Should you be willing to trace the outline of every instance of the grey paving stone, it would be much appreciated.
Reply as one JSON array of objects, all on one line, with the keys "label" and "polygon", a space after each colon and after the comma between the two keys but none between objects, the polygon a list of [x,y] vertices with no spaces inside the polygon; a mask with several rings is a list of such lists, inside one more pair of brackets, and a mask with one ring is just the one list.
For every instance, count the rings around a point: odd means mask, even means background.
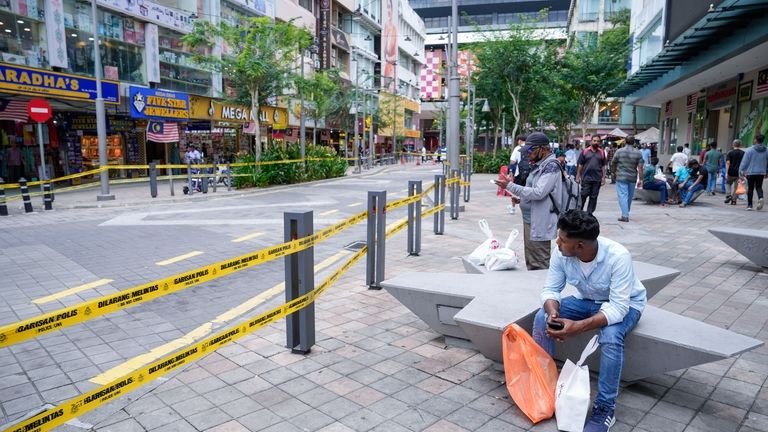
[{"label": "grey paving stone", "polygon": [[434,396],[419,405],[419,408],[439,418],[443,418],[462,407],[462,404],[439,396]]},{"label": "grey paving stone", "polygon": [[365,408],[356,411],[338,420],[342,423],[355,431],[367,431],[386,420],[384,417],[371,410]]},{"label": "grey paving stone", "polygon": [[425,429],[439,420],[439,418],[423,410],[416,408],[410,408],[391,419],[396,423],[412,431],[420,431]]},{"label": "grey paving stone", "polygon": [[412,406],[416,406],[422,403],[430,398],[432,394],[417,387],[413,386],[408,387],[391,395],[395,398]]},{"label": "grey paving stone", "polygon": [[688,408],[661,400],[651,409],[650,413],[668,419],[680,422],[687,425],[694,416],[696,412],[694,409]]},{"label": "grey paving stone", "polygon": [[164,407],[152,411],[142,412],[134,416],[136,421],[140,423],[147,430],[151,430],[175,423],[182,420],[182,416],[169,407]]},{"label": "grey paving stone", "polygon": [[127,419],[120,422],[108,425],[107,429],[111,432],[142,432],[146,430],[145,428],[134,419]]},{"label": "grey paving stone", "polygon": [[208,392],[202,395],[204,397],[216,406],[220,406],[228,402],[242,398],[244,394],[235,388],[231,386],[226,386],[221,388]]},{"label": "grey paving stone", "polygon": [[460,426],[473,431],[489,421],[492,417],[477,410],[466,406],[461,408],[460,408],[449,415],[445,417],[445,419]]},{"label": "grey paving stone", "polygon": [[386,397],[368,406],[368,408],[385,418],[391,418],[396,416],[409,408],[409,405],[392,397]]},{"label": "grey paving stone", "polygon": [[271,370],[260,375],[261,378],[274,385],[278,385],[298,377],[298,374],[284,367],[280,367],[275,369]]},{"label": "grey paving stone", "polygon": [[183,417],[186,418],[197,413],[207,410],[214,407],[213,404],[203,397],[201,396],[197,396],[172,404],[171,407]]},{"label": "grey paving stone", "polygon": [[288,420],[303,431],[307,430],[312,431],[318,430],[335,422],[335,420],[329,416],[315,409],[311,409]]},{"label": "grey paving stone", "polygon": [[189,388],[198,393],[199,394],[206,394],[214,390],[222,388],[228,385],[217,377],[209,377],[194,382],[189,384]]},{"label": "grey paving stone", "polygon": [[152,430],[154,432],[197,432],[197,430],[185,420],[178,420],[176,421]]},{"label": "grey paving stone", "polygon": [[442,393],[441,396],[447,399],[463,404],[467,404],[481,396],[481,394],[471,389],[460,386],[456,386]]},{"label": "grey paving stone", "polygon": [[388,420],[380,424],[371,430],[371,432],[411,432],[412,430],[405,427],[391,420]]},{"label": "grey paving stone", "polygon": [[297,399],[293,398],[288,398],[288,399],[273,405],[269,407],[272,412],[286,419],[288,419],[296,416],[311,409],[311,407]]},{"label": "grey paving stone", "polygon": [[252,431],[260,431],[274,424],[281,422],[282,418],[267,409],[263,409],[258,411],[241,416],[237,420],[248,429]]},{"label": "grey paving stone", "polygon": [[298,399],[312,407],[316,408],[329,402],[339,397],[337,394],[324,388],[320,387],[317,387],[304,393],[296,396]]},{"label": "grey paving stone", "polygon": [[233,418],[237,418],[263,409],[262,405],[249,397],[242,397],[242,398],[218,405],[221,409]]},{"label": "grey paving stone", "polygon": [[409,384],[393,377],[385,377],[370,384],[370,387],[383,393],[391,395],[408,387]]},{"label": "grey paving stone", "polygon": [[663,417],[650,413],[649,412],[640,422],[637,426],[651,431],[666,432],[682,432],[685,428],[687,424],[682,423]]},{"label": "grey paving stone", "polygon": [[744,418],[746,413],[744,410],[727,405],[712,401],[707,401],[691,422],[689,426],[699,429],[706,432],[726,432],[737,431]]},{"label": "grey paving stone", "polygon": [[198,430],[204,430],[224,423],[230,420],[230,416],[218,408],[212,408],[207,410],[190,416],[186,416],[185,419]]},{"label": "grey paving stone", "polygon": [[318,409],[322,412],[337,420],[338,420],[362,408],[361,406],[345,398],[341,397],[320,406]]},{"label": "grey paving stone", "polygon": [[768,430],[768,416],[759,413],[749,412],[746,417],[743,424],[744,427],[753,428],[751,429],[762,431]]},{"label": "grey paving stone", "polygon": [[483,395],[468,404],[468,406],[489,416],[496,417],[507,409],[510,405],[509,401],[492,397],[491,396]]},{"label": "grey paving stone", "polygon": [[746,410],[750,409],[755,400],[755,396],[750,396],[746,394],[726,389],[718,386],[710,396],[709,400],[723,403]]},{"label": "grey paving stone", "polygon": [[503,421],[498,419],[492,419],[476,430],[478,432],[522,432],[525,430],[512,424]]}]

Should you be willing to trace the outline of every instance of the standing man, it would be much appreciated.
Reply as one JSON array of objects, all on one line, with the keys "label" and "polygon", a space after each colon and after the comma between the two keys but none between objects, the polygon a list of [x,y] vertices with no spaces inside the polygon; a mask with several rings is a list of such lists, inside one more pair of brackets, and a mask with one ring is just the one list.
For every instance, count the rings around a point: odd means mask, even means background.
[{"label": "standing man", "polygon": [[731,203],[732,205],[736,205],[737,201],[736,190],[738,186],[739,174],[739,167],[744,156],[744,152],[741,148],[742,143],[740,139],[735,139],[732,144],[732,149],[727,153],[725,158],[726,170],[726,183],[727,187],[726,192],[725,204]]},{"label": "standing man", "polygon": [[704,165],[708,175],[707,192],[714,196],[716,193],[716,188],[717,176],[721,162],[722,154],[717,149],[717,142],[712,142],[709,146],[709,151],[707,151],[704,157]]},{"label": "standing man", "polygon": [[23,175],[23,165],[21,152],[15,140],[11,141],[11,147],[6,150],[6,161],[8,168],[8,181],[11,183],[16,183]]},{"label": "standing man", "polygon": [[688,161],[688,156],[684,152],[684,146],[677,146],[677,152],[672,155],[669,165],[671,166],[672,173],[676,173],[679,168],[686,165]]},{"label": "standing man", "polygon": [[689,160],[691,156],[690,144],[689,143],[685,143],[684,145],[683,152],[687,157]]},{"label": "standing man", "polygon": [[568,176],[575,178],[578,158],[578,153],[575,149],[573,144],[568,144],[565,154],[566,171]]},{"label": "standing man", "polygon": [[[615,410],[624,358],[624,340],[637,324],[646,304],[646,289],[634,273],[632,257],[626,248],[619,243],[600,236],[599,223],[594,216],[579,210],[569,210],[558,220],[557,248],[553,253],[551,264],[541,296],[543,306],[535,316],[533,327],[533,339],[552,356],[555,350],[555,341],[563,341],[582,333],[594,330],[598,331],[601,354],[596,397],[593,405],[592,412],[585,425],[584,432],[607,432],[615,422]],[[561,294],[567,282],[578,289],[575,295],[561,298]],[[564,324],[561,330],[555,330],[549,327],[549,323]]]},{"label": "standing man", "polygon": [[551,251],[551,240],[556,238],[558,214],[552,211],[553,200],[557,201],[559,209],[563,190],[562,169],[550,148],[548,138],[544,133],[536,132],[527,137],[524,149],[533,168],[528,176],[524,187],[508,180],[495,180],[498,186],[512,193],[519,201],[523,216],[524,230],[524,249],[526,265],[528,270],[545,269],[549,267]]},{"label": "standing man", "polygon": [[764,135],[759,134],[755,136],[755,144],[746,151],[739,169],[741,174],[746,177],[747,183],[747,197],[748,203],[747,210],[752,210],[753,198],[753,193],[756,189],[758,198],[757,210],[761,210],[764,204],[763,191],[762,185],[764,177],[768,177],[768,153],[764,144]]},{"label": "standing man", "polygon": [[635,186],[642,187],[643,169],[643,161],[641,153],[633,147],[635,142],[634,136],[631,135],[626,138],[626,145],[617,151],[612,162],[612,179],[616,185],[618,201],[620,207],[621,215],[617,220],[621,222],[628,222]]},{"label": "standing man", "polygon": [[642,148],[641,153],[644,166],[650,164],[651,152],[651,150],[647,143],[646,144],[642,144]]},{"label": "standing man", "polygon": [[587,207],[587,212],[593,214],[597,204],[597,198],[599,194],[600,187],[605,184],[605,157],[604,152],[600,148],[601,140],[599,136],[593,136],[591,140],[591,146],[583,151],[579,156],[577,169],[576,180],[581,186],[581,193],[582,199],[581,206],[582,210],[589,197],[589,203]]},{"label": "standing man", "polygon": [[[531,169],[525,146],[526,139],[526,135],[518,135],[515,140],[516,145],[511,154],[510,159],[510,163],[508,171],[508,175],[512,177],[515,184],[524,186],[527,178],[530,173]],[[516,200],[513,198],[511,204],[507,206],[507,209],[510,214],[516,214]]]}]

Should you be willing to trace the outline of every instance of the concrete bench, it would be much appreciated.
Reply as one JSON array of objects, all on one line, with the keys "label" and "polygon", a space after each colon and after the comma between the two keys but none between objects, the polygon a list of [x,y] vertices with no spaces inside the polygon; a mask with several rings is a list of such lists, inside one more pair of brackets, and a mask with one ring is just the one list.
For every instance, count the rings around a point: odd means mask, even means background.
[{"label": "concrete bench", "polygon": [[655,190],[643,189],[636,189],[634,192],[634,198],[648,203],[655,204],[660,204],[660,191]]},{"label": "concrete bench", "polygon": [[768,230],[743,229],[739,228],[722,228],[720,229],[710,229],[709,232],[754,263],[761,267],[768,268]]},{"label": "concrete bench", "polygon": [[[445,336],[447,343],[462,346],[469,344],[488,358],[502,363],[501,336],[504,328],[514,321],[530,332],[535,314],[541,306],[539,296],[547,271],[529,271],[490,272],[486,274],[431,273],[415,273],[405,274],[382,282],[382,286],[435,331]],[[760,346],[764,342],[648,305],[637,327],[627,339],[625,362],[622,377],[625,381],[633,381],[670,371],[731,357]],[[644,263],[635,263],[635,271],[646,287],[649,298],[656,294],[679,274],[676,270]],[[556,359],[577,359],[588,339],[593,332],[557,345]],[[593,356],[589,364],[594,371],[599,367],[599,356]],[[562,294],[569,295],[576,291],[569,286]]]}]

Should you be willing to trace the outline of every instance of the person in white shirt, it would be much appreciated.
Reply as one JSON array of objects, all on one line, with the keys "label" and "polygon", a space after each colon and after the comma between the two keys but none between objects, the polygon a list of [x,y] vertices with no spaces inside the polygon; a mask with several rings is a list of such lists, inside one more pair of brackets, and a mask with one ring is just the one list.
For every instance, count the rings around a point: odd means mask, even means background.
[{"label": "person in white shirt", "polygon": [[691,156],[691,152],[689,143],[685,143],[687,144],[684,144],[684,147],[682,151],[686,156],[689,160]]},{"label": "person in white shirt", "polygon": [[565,153],[565,157],[566,169],[568,176],[575,177],[576,173],[578,155],[578,151],[575,149],[573,144],[568,144],[567,149]]},{"label": "person in white shirt", "polygon": [[[520,163],[521,159],[521,150],[525,145],[525,141],[527,137],[524,135],[518,135],[516,138],[516,145],[512,152],[511,152],[509,169],[508,170],[508,176],[510,176],[514,179],[518,178],[520,173],[518,167]],[[513,199],[511,204],[507,205],[507,209],[510,214],[516,214],[516,200]],[[525,180],[523,180],[524,185]]]},{"label": "person in white shirt", "polygon": [[195,146],[191,145],[192,146],[189,146],[186,153],[185,154],[185,162],[188,163],[198,163],[200,162],[202,157],[200,152],[197,150]]},{"label": "person in white shirt", "polygon": [[671,158],[669,163],[671,167],[673,173],[677,172],[678,168],[687,164],[689,157],[684,151],[685,148],[682,146],[677,146],[677,151]]}]

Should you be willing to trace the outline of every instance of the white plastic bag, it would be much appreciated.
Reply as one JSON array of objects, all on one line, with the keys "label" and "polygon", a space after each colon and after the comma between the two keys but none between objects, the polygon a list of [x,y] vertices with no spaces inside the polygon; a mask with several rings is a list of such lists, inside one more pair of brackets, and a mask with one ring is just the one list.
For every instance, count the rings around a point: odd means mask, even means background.
[{"label": "white plastic bag", "polygon": [[487,269],[491,271],[497,271],[513,269],[519,264],[519,258],[517,252],[511,249],[512,244],[519,234],[519,230],[513,230],[508,237],[504,247],[489,252],[486,257],[484,263]]},{"label": "white plastic bag", "polygon": [[566,360],[558,380],[555,393],[555,413],[559,430],[570,432],[582,432],[585,422],[590,403],[590,380],[588,367],[583,364],[589,355],[596,351],[599,346],[597,334],[585,346],[577,365],[570,360]]},{"label": "white plastic bag", "polygon": [[468,261],[475,265],[484,265],[486,257],[490,251],[498,249],[500,245],[497,239],[494,238],[486,220],[482,219],[478,222],[481,231],[485,234],[486,238],[468,257]]}]

